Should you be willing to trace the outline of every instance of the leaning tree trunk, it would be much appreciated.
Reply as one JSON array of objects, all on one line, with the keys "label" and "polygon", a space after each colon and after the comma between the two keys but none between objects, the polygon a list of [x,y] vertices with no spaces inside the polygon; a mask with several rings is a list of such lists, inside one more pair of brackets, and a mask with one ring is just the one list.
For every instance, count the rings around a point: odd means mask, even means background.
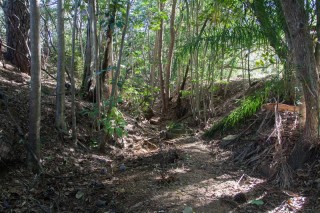
[{"label": "leaning tree trunk", "polygon": [[4,5],[3,10],[4,8],[6,27],[6,36],[7,44],[9,47],[5,56],[7,60],[8,60],[19,68],[21,72],[30,74],[30,64],[29,60],[30,52],[28,44],[29,40],[28,34],[30,27],[30,16],[28,8],[29,4],[29,0],[7,0]]}]

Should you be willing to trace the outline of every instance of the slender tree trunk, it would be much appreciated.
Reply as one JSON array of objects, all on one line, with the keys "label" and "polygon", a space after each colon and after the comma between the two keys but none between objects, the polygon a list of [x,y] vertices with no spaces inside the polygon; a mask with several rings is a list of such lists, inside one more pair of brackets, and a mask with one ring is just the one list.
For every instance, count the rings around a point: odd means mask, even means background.
[{"label": "slender tree trunk", "polygon": [[78,31],[79,43],[80,51],[81,49],[82,60],[85,60],[85,49],[83,44],[82,29],[83,17],[82,19],[82,14],[80,11],[80,17]]},{"label": "slender tree trunk", "polygon": [[57,75],[56,96],[56,111],[55,124],[58,130],[65,131],[66,131],[65,114],[65,50],[64,17],[64,0],[57,0],[58,24],[57,28],[58,34],[58,54]]},{"label": "slender tree trunk", "polygon": [[[162,113],[166,112],[165,111],[165,98],[164,83],[163,74],[162,57],[163,37],[163,19],[161,19],[160,24],[159,37],[158,55],[158,60],[159,74],[160,88],[160,92],[162,104]],[[159,7],[160,12],[162,12],[164,7],[164,3],[160,0]]]},{"label": "slender tree trunk", "polygon": [[[154,50],[155,51],[151,52],[150,35],[150,30],[148,25],[147,32],[148,49],[148,52],[149,64],[150,74],[150,82],[149,82],[151,90],[151,95],[153,98],[153,90],[155,78],[155,72],[154,59],[154,55],[156,51],[156,47],[157,45],[155,41]],[[152,104],[151,102],[150,105]],[[156,42],[156,39],[155,40]]]},{"label": "slender tree trunk", "polygon": [[318,127],[319,91],[318,78],[316,66],[316,61],[313,52],[313,45],[311,37],[309,32],[306,11],[305,12],[303,1],[281,0],[282,7],[288,28],[290,36],[292,46],[293,50],[294,61],[298,79],[302,85],[305,100],[306,108],[306,121],[303,134],[303,141],[311,143],[317,143],[318,133]]},{"label": "slender tree trunk", "polygon": [[29,167],[34,171],[38,172],[41,170],[40,157],[40,129],[41,113],[40,109],[41,101],[41,70],[40,47],[40,17],[39,0],[31,0],[30,5],[31,33],[30,31],[31,47],[32,52],[31,59],[31,83],[29,117],[29,134],[27,148],[28,154],[27,158]]},{"label": "slender tree trunk", "polygon": [[222,50],[221,57],[222,61],[220,71],[220,81],[224,80],[223,79],[224,64],[225,51],[225,47],[223,43],[222,49],[221,52]]},{"label": "slender tree trunk", "polygon": [[[120,43],[119,57],[116,70],[112,83],[112,87],[111,96],[112,100],[111,103],[115,103],[116,99],[117,87],[118,80],[120,73],[120,69],[123,52],[123,49],[125,37],[127,29],[127,26],[129,22],[128,19],[129,21],[130,4],[130,0],[127,1],[126,15],[126,19],[124,27],[122,32],[121,45]],[[111,105],[110,110],[112,106],[113,105]]]},{"label": "slender tree trunk", "polygon": [[164,108],[164,112],[167,112],[169,104],[170,90],[170,85],[171,69],[173,54],[174,50],[175,38],[175,31],[174,27],[175,19],[175,13],[177,0],[173,0],[172,3],[171,15],[170,20],[170,43],[168,55],[168,59],[166,68],[165,85],[165,97]]},{"label": "slender tree trunk", "polygon": [[[193,68],[194,73],[195,81],[193,89],[194,99],[194,103],[193,107],[194,111],[194,114],[196,117],[197,120],[200,116],[200,92],[201,88],[200,88],[199,61],[199,47],[197,43],[197,48],[195,49],[194,56],[194,70]],[[194,14],[196,25],[194,28],[194,34],[196,37],[200,36],[199,29],[199,17],[200,7],[200,3],[198,0],[193,3],[197,4],[194,6],[195,10],[195,14]]]},{"label": "slender tree trunk", "polygon": [[[151,92],[152,98],[154,95],[154,89],[156,85],[155,83],[156,75],[156,67],[158,67],[158,61],[159,57],[158,56],[159,40],[159,33],[157,30],[155,37],[153,53],[152,58],[152,62],[150,74],[150,82]],[[152,101],[152,105],[154,102],[155,101]]]},{"label": "slender tree trunk", "polygon": [[78,4],[79,0],[74,0],[74,14],[73,19],[72,38],[72,47],[71,66],[70,74],[71,76],[71,104],[72,124],[72,137],[73,143],[77,143],[77,138],[76,119],[76,115],[75,110],[76,112],[75,99],[75,74],[74,76],[75,70],[75,37],[77,21],[78,11]]},{"label": "slender tree trunk", "polygon": [[247,55],[247,69],[248,77],[249,87],[251,87],[251,77],[250,62],[250,57],[251,51],[249,47]]},{"label": "slender tree trunk", "polygon": [[184,74],[182,82],[178,92],[177,102],[176,109],[176,114],[177,118],[180,118],[186,114],[188,109],[182,106],[182,92],[185,88],[186,83],[189,71],[189,68],[191,63],[191,59],[189,59],[186,69],[186,70]]}]

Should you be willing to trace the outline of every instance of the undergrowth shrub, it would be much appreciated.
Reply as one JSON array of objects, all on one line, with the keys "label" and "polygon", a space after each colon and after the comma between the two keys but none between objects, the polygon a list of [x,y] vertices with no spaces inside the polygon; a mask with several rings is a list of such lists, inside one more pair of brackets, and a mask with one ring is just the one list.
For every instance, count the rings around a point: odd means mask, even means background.
[{"label": "undergrowth shrub", "polygon": [[[134,115],[138,115],[142,113],[147,111],[150,107],[150,103],[154,101],[154,97],[151,96],[151,92],[152,90],[148,84],[141,78],[136,78],[132,79],[128,79],[125,83],[123,87],[122,94],[122,96],[126,103],[130,105],[130,113]],[[153,88],[154,92],[157,92],[157,88]]]},{"label": "undergrowth shrub", "polygon": [[[99,124],[100,124],[107,135],[113,138],[121,138],[127,134],[126,130],[125,129],[126,124],[127,124],[123,115],[121,111],[116,107],[112,107],[109,113],[107,113],[107,107],[109,103],[110,102],[107,101],[103,102],[103,108],[106,110],[101,110]],[[86,115],[92,119],[94,119],[93,120],[95,124],[98,120],[98,110],[97,106],[94,106],[92,110],[86,110],[82,111],[82,115]]]},{"label": "undergrowth shrub", "polygon": [[113,138],[122,138],[126,133],[125,129],[126,123],[126,122],[122,113],[117,107],[112,107],[109,114],[107,116],[103,116],[101,120],[102,125],[103,123],[104,130],[107,134]]}]

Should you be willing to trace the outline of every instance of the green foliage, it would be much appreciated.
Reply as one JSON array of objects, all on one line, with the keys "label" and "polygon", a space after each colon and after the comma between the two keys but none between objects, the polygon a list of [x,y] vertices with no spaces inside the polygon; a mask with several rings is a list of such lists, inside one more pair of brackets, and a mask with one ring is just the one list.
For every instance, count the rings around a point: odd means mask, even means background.
[{"label": "green foliage", "polygon": [[125,82],[123,86],[122,95],[123,99],[128,103],[130,103],[131,107],[131,113],[135,115],[137,115],[148,110],[151,102],[155,99],[151,96],[151,91],[152,89],[155,93],[158,89],[159,88],[150,88],[150,87],[147,83],[143,81],[143,78],[133,78],[135,79],[130,79]]},{"label": "green foliage", "polygon": [[280,93],[284,92],[280,88],[283,86],[282,81],[270,80],[272,81],[267,82],[264,88],[258,90],[251,95],[247,97],[240,101],[240,106],[231,112],[231,113],[215,124],[206,132],[205,132],[204,136],[209,138],[214,136],[216,132],[221,131],[225,131],[231,129],[235,127],[239,124],[242,123],[256,113],[261,107],[261,106],[269,96],[272,91],[277,91]]},{"label": "green foliage", "polygon": [[192,91],[190,90],[183,90],[179,91],[181,92],[181,97],[184,98],[190,97],[192,95]]},{"label": "green foliage", "polygon": [[126,133],[125,129],[126,123],[126,122],[123,115],[119,109],[115,107],[113,107],[107,115],[102,117],[101,122],[103,124],[105,132],[110,136],[114,138],[119,138],[123,137]]},{"label": "green foliage", "polygon": [[170,122],[166,125],[166,129],[169,131],[179,129],[183,129],[186,127],[181,123],[177,123],[172,121]]},{"label": "green foliage", "polygon": [[[112,107],[109,113],[103,113],[103,111],[100,115],[100,119],[99,123],[102,124],[104,131],[111,137],[115,138],[119,138],[123,137],[126,133],[125,129],[126,123],[126,122],[123,115],[120,110],[116,107]],[[96,105],[92,110],[88,110],[88,109],[82,111],[82,115],[86,115],[91,118],[95,121],[97,121],[98,117],[98,109]],[[106,108],[109,106],[109,101],[105,101],[103,104],[103,107]],[[95,142],[92,142],[92,146],[96,146]]]}]

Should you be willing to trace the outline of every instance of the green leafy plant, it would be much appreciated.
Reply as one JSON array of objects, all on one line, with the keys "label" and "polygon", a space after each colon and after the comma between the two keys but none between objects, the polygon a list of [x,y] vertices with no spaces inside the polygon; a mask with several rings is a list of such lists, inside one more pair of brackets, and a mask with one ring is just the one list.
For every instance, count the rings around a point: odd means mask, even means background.
[{"label": "green leafy plant", "polygon": [[157,92],[158,88],[150,88],[146,83],[141,80],[141,78],[133,78],[135,79],[127,80],[123,86],[123,91],[122,96],[125,101],[131,105],[131,109],[133,109],[131,113],[136,115],[145,112],[149,109],[150,105],[154,98],[151,95],[151,91]]},{"label": "green leafy plant", "polygon": [[181,90],[180,93],[181,91],[182,98],[186,98],[191,96],[192,95],[192,91],[188,90]]},{"label": "green leafy plant", "polygon": [[110,112],[106,117],[102,118],[101,122],[103,123],[104,129],[106,133],[110,136],[114,138],[119,138],[123,137],[126,133],[125,129],[126,123],[126,122],[123,115],[119,109],[115,107],[113,107],[110,111]]},{"label": "green leafy plant", "polygon": [[[126,122],[122,113],[117,107],[112,107],[109,113],[103,113],[100,115],[100,119],[99,123],[102,124],[104,130],[110,137],[115,138],[120,138],[127,134],[126,129],[125,131]],[[91,110],[86,109],[82,111],[82,115],[87,115],[91,118],[95,120],[98,119],[98,111],[97,107],[95,107]],[[104,108],[108,106],[109,101],[105,101],[103,104]],[[97,144],[94,142],[91,143],[94,148]]]}]

